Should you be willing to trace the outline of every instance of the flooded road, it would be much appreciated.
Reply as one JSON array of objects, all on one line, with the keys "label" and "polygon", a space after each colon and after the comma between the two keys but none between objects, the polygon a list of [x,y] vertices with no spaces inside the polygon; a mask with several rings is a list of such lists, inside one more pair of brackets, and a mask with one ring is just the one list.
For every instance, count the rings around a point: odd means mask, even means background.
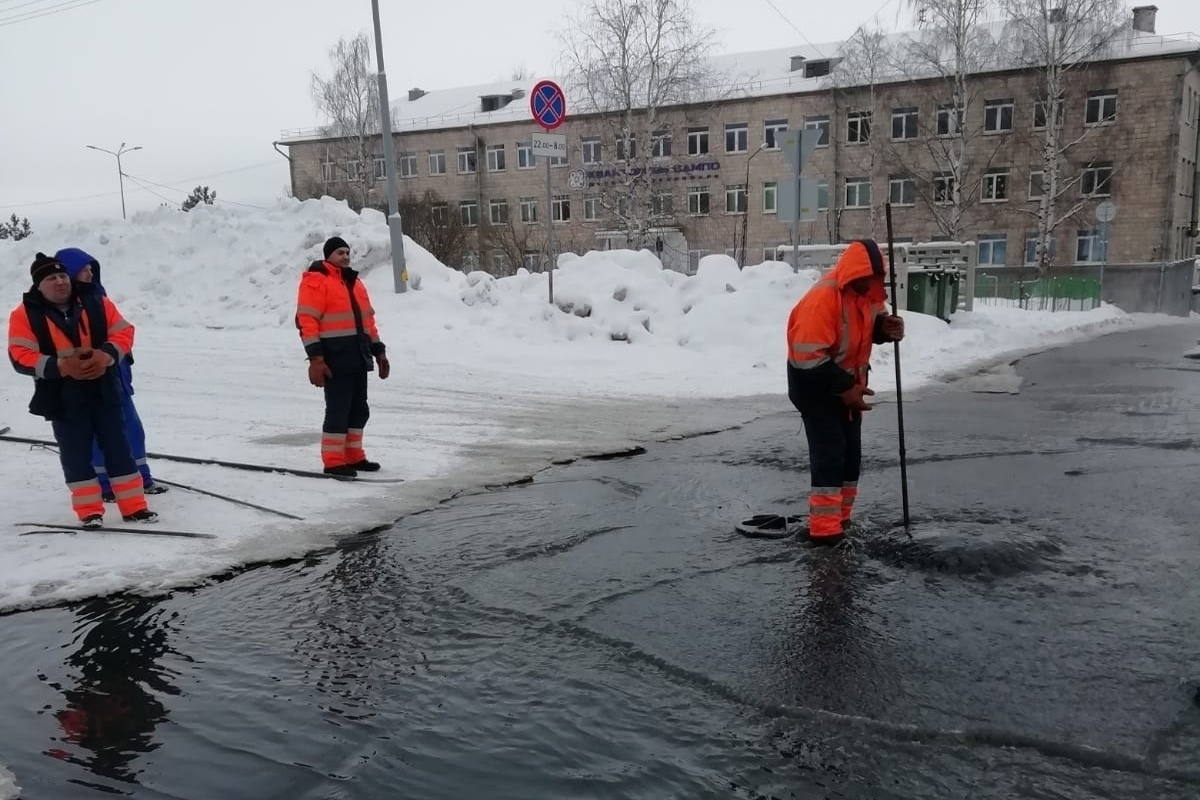
[{"label": "flooded road", "polygon": [[758,512],[803,510],[808,492],[799,415],[787,411],[723,433],[651,446],[643,456],[558,466],[525,485],[464,497],[304,561],[265,567],[164,599],[115,598],[0,618],[0,761],[15,772],[28,800],[122,795],[144,798],[1195,798],[1200,787],[1200,365],[1180,357],[1197,339],[1194,325],[1124,334],[1024,359],[905,403],[913,528],[902,531],[894,405],[881,404],[868,416],[859,518],[849,546],[833,550],[739,536],[732,524]]}]

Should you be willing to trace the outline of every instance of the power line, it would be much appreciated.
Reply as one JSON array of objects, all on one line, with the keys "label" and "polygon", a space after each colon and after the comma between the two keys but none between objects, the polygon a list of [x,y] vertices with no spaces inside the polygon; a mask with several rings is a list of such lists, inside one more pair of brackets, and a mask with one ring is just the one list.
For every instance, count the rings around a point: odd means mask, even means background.
[{"label": "power line", "polygon": [[794,24],[790,18],[783,13],[773,0],[764,0],[800,37],[803,41],[811,47],[823,58],[827,58],[826,54],[822,51],[806,37],[799,27]]},{"label": "power line", "polygon": [[[105,0],[69,0],[66,2],[35,9],[10,16],[0,18],[0,27],[5,27],[57,14],[97,3]],[[15,9],[6,9],[10,12]]]},{"label": "power line", "polygon": [[164,201],[170,204],[174,204],[175,201],[156,192],[145,185],[138,179],[131,175],[125,172],[125,177],[139,186],[144,190]]},{"label": "power line", "polygon": [[[173,186],[155,183],[147,179],[139,179],[126,173],[126,177],[142,186],[143,181],[146,184],[171,191],[178,192],[186,196],[190,194],[190,190],[179,189]],[[265,211],[265,207],[242,203],[234,201],[216,198],[216,202],[227,203]],[[162,197],[156,193],[151,192],[157,196]],[[148,187],[146,191],[151,191]]]}]

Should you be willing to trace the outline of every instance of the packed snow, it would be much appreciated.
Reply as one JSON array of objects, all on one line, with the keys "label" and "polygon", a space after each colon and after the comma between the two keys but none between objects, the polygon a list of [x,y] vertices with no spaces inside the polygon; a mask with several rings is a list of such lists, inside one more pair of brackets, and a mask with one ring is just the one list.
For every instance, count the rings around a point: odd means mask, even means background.
[{"label": "packed snow", "polygon": [[[149,498],[161,528],[215,533],[216,540],[173,539],[111,533],[19,535],[18,521],[74,522],[56,454],[44,448],[0,441],[4,502],[0,507],[0,610],[38,606],[122,590],[153,591],[196,582],[242,565],[299,555],[332,545],[342,536],[382,525],[462,491],[478,490],[531,474],[557,460],[743,423],[764,414],[787,410],[784,327],[789,310],[818,275],[772,262],[740,270],[727,256],[706,257],[695,277],[664,270],[650,252],[596,252],[561,257],[551,306],[545,273],[499,278],[449,269],[410,241],[406,247],[412,289],[394,294],[386,219],[373,210],[358,214],[330,199],[284,202],[267,211],[201,206],[189,213],[163,208],[123,221],[81,223],[47,230],[21,242],[0,241],[0,268],[12,308],[28,284],[33,253],[79,246],[99,258],[105,288],[137,330],[133,384],[150,451],[319,470],[318,441],[323,409],[321,392],[310,386],[293,318],[298,279],[331,234],[347,239],[373,298],[393,369],[387,383],[371,377],[372,418],[366,428],[365,449],[399,484],[347,483],[153,459],[154,476],[302,517],[302,522],[181,488]],[[1106,305],[1090,312],[1055,313],[996,308],[957,314],[952,325],[927,316],[906,313],[908,337],[901,347],[905,388],[915,389],[1010,355],[1167,320],[1127,314]],[[0,382],[0,426],[10,425],[14,435],[51,440],[50,425],[26,412],[33,381],[10,370]],[[892,347],[877,347],[873,383],[882,395],[893,386]]]},{"label": "packed snow", "polygon": [[15,800],[20,797],[21,791],[12,772],[0,764],[0,800]]}]

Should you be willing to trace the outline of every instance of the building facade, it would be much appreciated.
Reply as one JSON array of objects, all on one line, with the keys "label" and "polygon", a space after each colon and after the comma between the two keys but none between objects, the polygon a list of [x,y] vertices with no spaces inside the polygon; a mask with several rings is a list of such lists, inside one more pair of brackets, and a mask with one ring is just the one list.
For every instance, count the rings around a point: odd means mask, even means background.
[{"label": "building facade", "polygon": [[[462,226],[461,268],[485,268],[504,275],[520,263],[535,270],[543,265],[547,214],[552,224],[557,252],[632,246],[656,249],[667,266],[692,272],[703,255],[724,252],[749,265],[776,257],[778,246],[792,243],[792,219],[779,213],[781,185],[790,181],[791,170],[782,147],[789,131],[812,129],[819,140],[801,175],[816,184],[816,214],[799,225],[799,243],[816,244],[884,236],[883,203],[892,203],[896,241],[969,240],[977,242],[980,265],[995,267],[1034,264],[1039,195],[1046,190],[1039,135],[1050,122],[1039,99],[1036,70],[994,70],[970,77],[971,105],[960,123],[948,109],[944,79],[892,80],[869,86],[838,81],[837,44],[803,54],[782,49],[730,58],[748,67],[737,90],[709,102],[658,110],[653,137],[638,155],[603,114],[572,114],[557,132],[567,135],[569,156],[551,165],[548,200],[544,161],[532,157],[530,135],[540,132],[528,109],[531,80],[436,92],[413,91],[392,106],[400,194],[429,203],[433,223]],[[1153,34],[1153,7],[1141,7],[1127,46],[1073,74],[1057,119],[1062,142],[1071,142],[1059,180],[1052,258],[1055,264],[1148,263],[1175,260],[1197,253],[1197,162],[1200,158],[1200,40]],[[279,142],[290,149],[292,192],[301,199],[325,194],[347,198],[347,183],[357,181],[370,205],[387,207],[382,146],[369,159],[344,153],[343,140],[314,131],[290,131]],[[644,241],[630,242],[607,189],[628,179],[631,169],[646,173],[656,221]],[[946,149],[957,141],[968,168],[954,176],[944,169]],[[1096,207],[1106,200],[1115,204],[1116,214],[1105,232],[1096,219]]]}]

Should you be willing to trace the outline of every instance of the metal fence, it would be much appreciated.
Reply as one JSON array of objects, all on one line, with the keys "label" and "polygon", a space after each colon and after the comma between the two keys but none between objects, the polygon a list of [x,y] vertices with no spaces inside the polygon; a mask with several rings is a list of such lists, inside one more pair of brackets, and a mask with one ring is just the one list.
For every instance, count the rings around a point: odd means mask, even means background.
[{"label": "metal fence", "polygon": [[981,272],[976,276],[975,299],[979,305],[993,307],[1001,306],[1046,311],[1085,311],[1099,307],[1101,303],[1101,289],[1099,280],[1069,276],[1034,277],[1022,280],[1020,275],[991,272]]}]

